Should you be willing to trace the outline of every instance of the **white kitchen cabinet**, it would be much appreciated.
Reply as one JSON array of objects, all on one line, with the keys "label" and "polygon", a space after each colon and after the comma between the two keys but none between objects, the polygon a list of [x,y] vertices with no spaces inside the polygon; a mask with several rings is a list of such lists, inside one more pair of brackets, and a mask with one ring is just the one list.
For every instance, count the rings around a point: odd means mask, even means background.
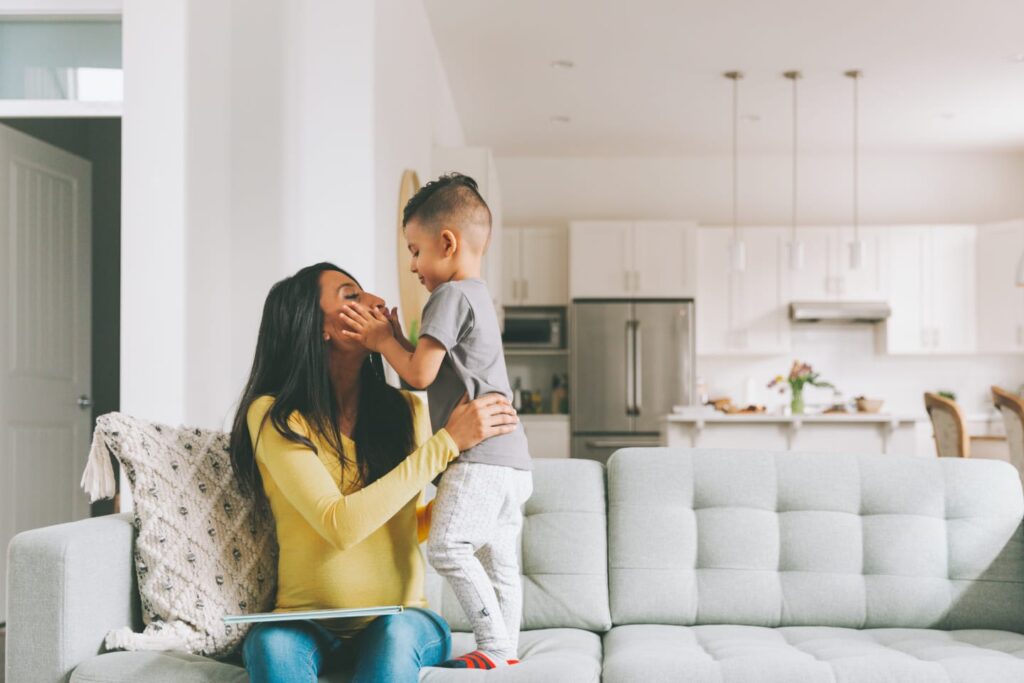
[{"label": "white kitchen cabinet", "polygon": [[563,228],[539,227],[510,227],[504,229],[503,260],[503,288],[506,305],[523,306],[564,306],[568,304],[568,232]]},{"label": "white kitchen cabinet", "polygon": [[527,438],[530,455],[535,458],[570,458],[571,447],[570,424],[569,416],[561,414],[543,415],[534,415],[524,414],[519,416]]},{"label": "white kitchen cabinet", "polygon": [[1007,222],[979,226],[977,236],[977,251],[975,261],[977,265],[977,327],[978,350],[985,353],[1024,353],[1024,288],[1016,286],[1015,282],[1018,263],[1024,253],[1024,219]]},{"label": "white kitchen cabinet", "polygon": [[695,226],[677,222],[661,222],[647,221],[633,224],[633,258],[634,262],[633,297],[668,297],[685,298],[694,296],[696,289],[696,269],[695,264],[696,230]]},{"label": "white kitchen cabinet", "polygon": [[786,254],[786,271],[784,275],[788,283],[788,289],[796,300],[805,301],[825,301],[833,299],[834,279],[833,267],[836,236],[832,229],[823,227],[802,227],[797,229],[797,240],[803,244],[804,254],[803,268],[796,270],[789,269],[788,245],[792,238],[792,230],[785,230]]},{"label": "white kitchen cabinet", "polygon": [[888,275],[885,266],[888,253],[889,228],[874,226],[869,227],[861,226],[859,230],[860,238],[864,243],[863,261],[859,269],[853,269],[850,264],[850,247],[855,237],[855,232],[852,226],[836,228],[835,232],[838,237],[835,252],[837,281],[835,285],[837,301],[884,301],[887,296]]},{"label": "white kitchen cabinet", "polygon": [[570,298],[628,298],[632,264],[632,222],[573,222],[570,227]]},{"label": "white kitchen cabinet", "polygon": [[975,278],[975,252],[976,230],[974,226],[943,225],[939,226],[900,226],[888,228],[887,235],[889,248],[886,266],[891,314],[884,327],[885,351],[895,354],[971,353],[976,349]]},{"label": "white kitchen cabinet", "polygon": [[503,240],[502,201],[496,166],[490,149],[483,147],[435,147],[432,160],[433,178],[452,172],[458,172],[471,177],[476,181],[481,195],[487,203],[492,215],[492,226],[490,242],[484,257],[481,276],[487,284],[500,321],[504,319],[502,311],[506,294],[503,290]]},{"label": "white kitchen cabinet", "polygon": [[925,228],[913,226],[891,228],[887,266],[889,274],[889,294],[888,299],[891,309],[891,316],[884,322],[885,350],[890,354],[909,353],[921,353],[926,351],[924,305],[925,288],[922,249]]},{"label": "white kitchen cabinet", "polygon": [[732,268],[729,248],[733,238],[731,229],[701,227],[697,236],[698,271],[697,314],[697,353],[707,355],[772,355],[790,352],[790,339],[786,291],[782,271],[785,259],[786,230],[778,228],[745,228],[740,232],[747,254],[745,270],[737,271]]},{"label": "white kitchen cabinet", "polygon": [[[855,237],[852,226],[808,226],[797,229],[797,239],[804,244],[804,267],[798,271],[789,269],[788,253],[784,254],[787,285],[794,300],[807,301],[884,301],[887,295],[885,263],[887,248],[887,235],[885,227],[860,227],[860,236],[865,245],[862,267],[853,270],[850,265],[850,245]],[[791,237],[791,231],[786,229],[784,237],[787,250]]]},{"label": "white kitchen cabinet", "polygon": [[696,291],[696,269],[695,258],[696,226],[691,223],[676,221],[593,221],[572,223],[570,230],[570,298],[692,298]]}]

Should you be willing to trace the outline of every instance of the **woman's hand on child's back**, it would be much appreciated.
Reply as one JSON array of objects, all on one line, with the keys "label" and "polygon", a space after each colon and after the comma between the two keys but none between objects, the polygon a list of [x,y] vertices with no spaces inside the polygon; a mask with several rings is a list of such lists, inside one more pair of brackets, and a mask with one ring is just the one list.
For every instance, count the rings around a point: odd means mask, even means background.
[{"label": "woman's hand on child's back", "polygon": [[502,394],[488,394],[473,401],[468,401],[465,396],[462,401],[453,411],[445,427],[461,452],[469,449],[488,438],[514,431],[519,421],[515,410],[507,399]]}]

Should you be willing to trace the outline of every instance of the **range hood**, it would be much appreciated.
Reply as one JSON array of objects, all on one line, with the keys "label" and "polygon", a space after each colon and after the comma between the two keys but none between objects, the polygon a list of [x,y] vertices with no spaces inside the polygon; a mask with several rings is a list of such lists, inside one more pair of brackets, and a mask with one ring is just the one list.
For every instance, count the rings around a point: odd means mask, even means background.
[{"label": "range hood", "polygon": [[887,319],[891,313],[891,309],[887,302],[880,301],[858,302],[812,301],[796,301],[790,303],[790,318],[792,322],[811,323],[876,323]]}]

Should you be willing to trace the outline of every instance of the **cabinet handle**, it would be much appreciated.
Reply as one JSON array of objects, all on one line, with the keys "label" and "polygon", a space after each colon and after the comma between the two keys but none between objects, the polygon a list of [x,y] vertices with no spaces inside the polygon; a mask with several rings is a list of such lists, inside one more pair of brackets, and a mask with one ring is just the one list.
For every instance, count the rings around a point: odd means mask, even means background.
[{"label": "cabinet handle", "polygon": [[940,334],[941,330],[935,326],[933,329],[933,348],[938,348],[940,344]]},{"label": "cabinet handle", "polygon": [[640,291],[641,287],[640,272],[639,270],[634,270],[634,291]]},{"label": "cabinet handle", "polygon": [[511,282],[512,287],[511,298],[512,302],[516,304],[518,297],[518,279],[513,278]]},{"label": "cabinet handle", "polygon": [[529,298],[528,289],[528,282],[530,281],[524,279],[522,282],[522,297],[525,302]]},{"label": "cabinet handle", "polygon": [[1018,325],[1016,329],[1016,333],[1017,343],[1018,346],[1024,345],[1024,326]]}]

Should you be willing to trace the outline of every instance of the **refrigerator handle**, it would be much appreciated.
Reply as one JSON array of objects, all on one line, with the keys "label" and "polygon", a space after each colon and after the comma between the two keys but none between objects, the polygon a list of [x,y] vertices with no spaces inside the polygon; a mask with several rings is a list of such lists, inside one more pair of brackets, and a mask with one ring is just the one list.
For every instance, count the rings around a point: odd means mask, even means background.
[{"label": "refrigerator handle", "polygon": [[697,400],[695,393],[695,369],[694,364],[695,335],[692,322],[694,318],[692,305],[688,308],[684,308],[680,310],[676,320],[677,347],[680,353],[681,381],[681,389],[682,393],[678,398],[679,404],[684,405],[696,404]]},{"label": "refrigerator handle", "polygon": [[633,321],[634,371],[634,398],[633,403],[634,415],[640,415],[642,407],[642,376],[643,372],[642,351],[642,339],[639,320]]},{"label": "refrigerator handle", "polygon": [[625,359],[626,379],[625,383],[626,391],[626,407],[625,411],[627,415],[634,415],[634,369],[633,361],[635,352],[634,345],[634,338],[632,334],[632,321],[628,320],[625,323]]}]

